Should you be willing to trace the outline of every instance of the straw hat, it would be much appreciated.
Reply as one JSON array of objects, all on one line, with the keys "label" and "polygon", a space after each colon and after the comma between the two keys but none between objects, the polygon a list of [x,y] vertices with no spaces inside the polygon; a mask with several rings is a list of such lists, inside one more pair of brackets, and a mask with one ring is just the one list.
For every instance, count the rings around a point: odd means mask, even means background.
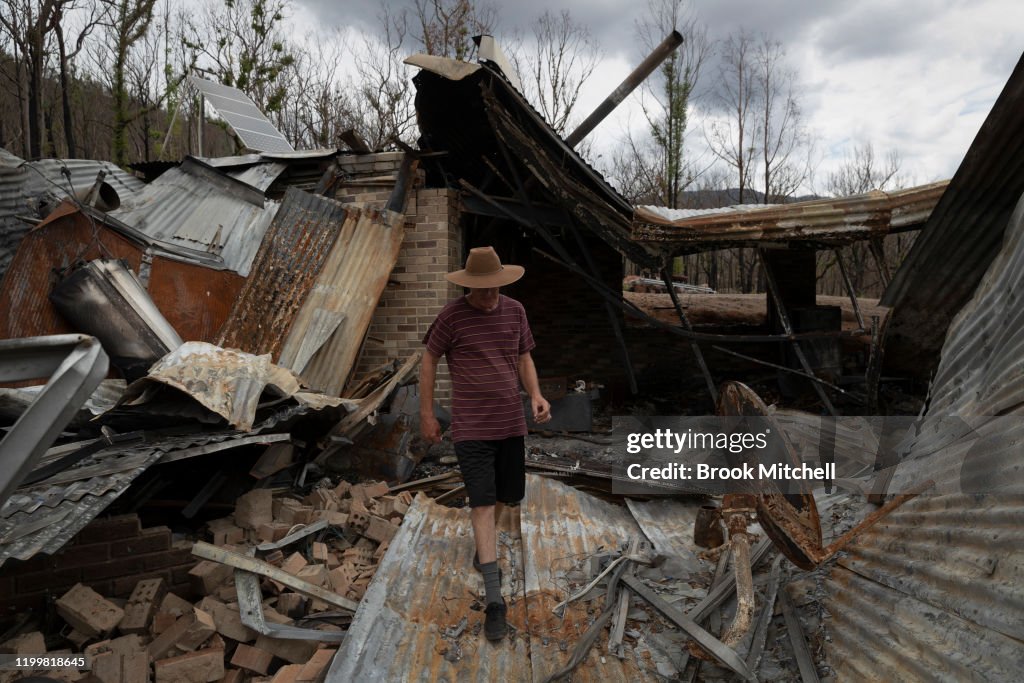
[{"label": "straw hat", "polygon": [[515,282],[524,275],[525,269],[517,265],[502,265],[494,247],[488,246],[471,249],[464,269],[447,274],[446,279],[454,284],[470,288],[486,288],[501,287]]}]

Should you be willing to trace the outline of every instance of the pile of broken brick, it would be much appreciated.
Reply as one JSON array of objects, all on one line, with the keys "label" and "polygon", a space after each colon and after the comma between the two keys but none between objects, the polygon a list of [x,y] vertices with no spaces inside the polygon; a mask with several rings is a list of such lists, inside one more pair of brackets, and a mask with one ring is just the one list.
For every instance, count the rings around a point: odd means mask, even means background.
[{"label": "pile of broken brick", "polygon": [[[57,669],[36,671],[61,681],[98,681],[102,683],[211,683],[218,680],[233,683],[315,683],[324,677],[351,614],[334,611],[338,600],[359,602],[413,499],[407,490],[392,496],[385,482],[352,485],[344,481],[334,486],[326,480],[302,500],[259,488],[240,496],[232,516],[207,522],[211,544],[233,557],[245,557],[246,570],[260,577],[261,618],[256,622],[243,616],[242,593],[236,584],[238,567],[205,558],[189,572],[194,594],[203,596],[196,604],[168,591],[163,578],[140,580],[127,600],[109,600],[80,583],[56,601],[56,612],[70,627],[64,635],[70,646],[46,654],[54,655],[82,653],[89,657],[91,670]],[[46,653],[46,639],[38,630],[0,644],[0,652],[25,655]],[[269,635],[278,624],[293,627],[314,622],[309,638],[281,638]],[[0,672],[0,683],[16,679],[11,672]],[[271,625],[259,632],[260,624]]]}]

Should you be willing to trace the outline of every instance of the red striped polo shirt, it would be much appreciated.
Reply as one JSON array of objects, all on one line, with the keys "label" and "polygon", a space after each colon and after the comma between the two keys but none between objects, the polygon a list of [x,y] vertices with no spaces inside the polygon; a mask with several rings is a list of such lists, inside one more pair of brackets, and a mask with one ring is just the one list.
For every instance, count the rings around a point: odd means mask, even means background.
[{"label": "red striped polo shirt", "polygon": [[518,357],[536,347],[524,309],[520,302],[500,294],[498,304],[493,311],[485,312],[473,307],[464,297],[449,302],[440,312],[422,340],[429,351],[439,357],[446,355],[453,386],[452,413],[453,441],[496,440],[527,434],[527,430],[520,393]]}]

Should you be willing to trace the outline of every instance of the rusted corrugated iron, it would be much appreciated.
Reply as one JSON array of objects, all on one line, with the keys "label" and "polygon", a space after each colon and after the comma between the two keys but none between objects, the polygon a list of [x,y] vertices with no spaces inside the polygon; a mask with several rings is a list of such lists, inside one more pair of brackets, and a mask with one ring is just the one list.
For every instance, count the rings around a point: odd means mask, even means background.
[{"label": "rusted corrugated iron", "polygon": [[948,180],[908,189],[891,192],[876,191],[853,197],[826,199],[767,206],[739,206],[726,209],[694,210],[678,210],[649,206],[636,206],[632,226],[633,238],[639,241],[669,244],[677,252],[692,252],[740,246],[761,246],[769,242],[800,242],[822,245],[836,246],[893,233],[921,228],[945,191]]},{"label": "rusted corrugated iron", "polygon": [[[551,611],[566,598],[564,575],[600,550],[613,551],[634,539],[646,540],[640,528],[627,509],[607,503],[556,481],[529,474],[526,498],[522,504],[521,522],[525,559],[526,594],[529,605],[530,653],[533,680],[540,681],[562,668],[569,656],[558,644],[564,641],[570,648],[588,628],[591,619],[586,602],[573,602],[566,606],[562,618]],[[637,681],[645,676],[633,657],[622,660],[609,657],[602,663],[597,652],[592,653],[573,672],[573,681]]]},{"label": "rusted corrugated iron", "polygon": [[500,559],[505,566],[503,591],[509,604],[508,621],[515,629],[507,640],[497,645],[486,641],[482,632],[483,612],[470,609],[483,587],[481,577],[472,568],[474,545],[468,511],[439,505],[420,494],[412,504],[370,583],[326,678],[329,683],[356,681],[531,681],[530,665],[531,649],[525,634],[529,625],[523,600],[510,597],[510,586],[521,585],[521,566],[513,570],[504,556]]},{"label": "rusted corrugated iron", "polygon": [[[146,245],[80,212],[72,204],[63,204],[40,225],[25,236],[0,285],[0,338],[13,338],[74,332],[49,301],[48,296],[59,274],[77,262],[103,258],[124,259],[132,271],[139,273],[146,249]],[[147,289],[160,311],[185,340],[210,341],[226,319],[228,307],[235,299],[244,281],[242,277],[229,271],[212,269],[163,256],[153,256]]]},{"label": "rusted corrugated iron", "polygon": [[[221,336],[222,346],[234,346],[253,353],[270,353],[278,364],[293,370],[312,388],[339,396],[347,380],[380,296],[398,256],[404,234],[403,214],[392,211],[350,207],[326,198],[290,190],[285,200],[291,208],[275,225],[274,235],[264,243],[247,287],[239,297]],[[408,184],[398,183],[404,190],[400,203],[403,207],[411,189]]]},{"label": "rusted corrugated iron", "polygon": [[341,203],[290,188],[253,261],[253,275],[243,288],[219,336],[218,345],[271,355],[278,359],[298,312],[314,287],[348,217],[348,211]]},{"label": "rusted corrugated iron", "polygon": [[[147,376],[129,385],[120,404],[135,405],[149,400],[148,388],[155,384],[165,385],[179,390],[190,396],[211,411],[219,415],[235,428],[244,431],[252,429],[259,400],[265,391],[270,391],[278,398],[293,397],[300,389],[299,382],[291,371],[271,363],[269,355],[256,356],[231,349],[223,349],[201,342],[187,342],[162,358],[151,367]],[[342,399],[327,400],[330,404],[341,405]]]},{"label": "rusted corrugated iron", "polygon": [[1020,114],[1024,106],[1024,60],[1023,56],[1014,69],[944,194],[880,302],[895,309],[887,328],[885,365],[900,373],[913,371],[924,378],[935,368],[950,320],[970,298],[987,267],[999,251],[1007,220],[1024,188],[1024,118]]}]

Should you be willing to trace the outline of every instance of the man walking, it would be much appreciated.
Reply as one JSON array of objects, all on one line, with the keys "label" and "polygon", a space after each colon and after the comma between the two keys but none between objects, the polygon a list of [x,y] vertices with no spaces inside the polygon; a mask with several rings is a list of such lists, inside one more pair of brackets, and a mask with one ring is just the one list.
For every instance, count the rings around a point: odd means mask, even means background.
[{"label": "man walking", "polygon": [[519,280],[525,272],[521,266],[503,265],[493,247],[471,248],[465,269],[446,274],[447,280],[470,290],[466,295],[446,304],[424,336],[425,349],[420,372],[420,417],[423,436],[430,443],[440,442],[440,427],[433,413],[433,397],[438,359],[446,355],[452,382],[452,437],[470,505],[476,549],[473,566],[483,574],[486,596],[484,633],[489,640],[501,640],[507,632],[505,603],[501,595],[501,578],[496,549],[496,520],[504,504],[516,504],[525,496],[525,455],[524,440],[527,430],[519,388],[520,382],[529,396],[534,422],[543,423],[550,420],[550,406],[541,394],[531,351],[535,345],[522,304],[499,293],[499,288]]}]

